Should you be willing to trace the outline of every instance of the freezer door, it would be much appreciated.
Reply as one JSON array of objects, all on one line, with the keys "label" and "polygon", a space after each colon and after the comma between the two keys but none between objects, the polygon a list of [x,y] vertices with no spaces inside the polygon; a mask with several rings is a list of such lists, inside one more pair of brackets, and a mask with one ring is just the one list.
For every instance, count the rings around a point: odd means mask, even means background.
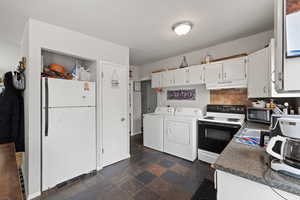
[{"label": "freezer door", "polygon": [[96,169],[96,132],[95,109],[94,107],[82,107],[78,108],[49,108],[49,127],[48,136],[45,135],[45,130],[43,130],[42,137],[42,186],[44,191],[57,185],[80,175],[88,173]]},{"label": "freezer door", "polygon": [[95,86],[95,82],[91,82],[71,80],[67,80],[50,78],[46,82],[46,78],[42,78],[42,87],[43,107],[45,107],[45,101],[48,93],[48,105],[51,109],[51,107],[76,107],[95,106],[96,104]]}]

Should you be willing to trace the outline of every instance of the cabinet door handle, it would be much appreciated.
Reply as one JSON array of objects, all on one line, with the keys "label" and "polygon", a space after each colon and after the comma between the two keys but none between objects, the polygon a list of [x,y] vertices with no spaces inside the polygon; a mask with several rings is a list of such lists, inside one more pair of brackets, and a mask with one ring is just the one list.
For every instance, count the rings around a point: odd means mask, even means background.
[{"label": "cabinet door handle", "polygon": [[271,73],[271,82],[275,84],[276,82],[275,77],[275,73],[276,73],[274,69]]},{"label": "cabinet door handle", "polygon": [[264,86],[263,91],[266,95],[266,86]]},{"label": "cabinet door handle", "polygon": [[225,71],[224,75],[224,79],[228,78],[227,77],[227,73]]}]

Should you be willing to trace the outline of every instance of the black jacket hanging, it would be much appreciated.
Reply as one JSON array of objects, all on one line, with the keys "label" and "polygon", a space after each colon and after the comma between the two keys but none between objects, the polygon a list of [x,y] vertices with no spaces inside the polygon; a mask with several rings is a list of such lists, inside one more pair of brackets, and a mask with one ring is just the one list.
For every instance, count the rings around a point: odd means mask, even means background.
[{"label": "black jacket hanging", "polygon": [[17,152],[24,152],[24,102],[23,97],[21,91],[15,89],[13,85],[13,76],[12,72],[7,72],[4,77],[4,83],[5,89],[0,95],[0,143],[5,143],[14,142],[16,147]]}]

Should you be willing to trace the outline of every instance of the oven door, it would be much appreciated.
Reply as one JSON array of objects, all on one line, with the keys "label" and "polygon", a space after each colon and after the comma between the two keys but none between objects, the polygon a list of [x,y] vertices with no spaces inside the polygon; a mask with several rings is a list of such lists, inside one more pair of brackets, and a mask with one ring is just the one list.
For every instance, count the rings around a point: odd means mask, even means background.
[{"label": "oven door", "polygon": [[199,121],[198,124],[198,147],[199,149],[219,154],[223,151],[228,144],[241,127],[240,125],[229,124],[213,122]]}]

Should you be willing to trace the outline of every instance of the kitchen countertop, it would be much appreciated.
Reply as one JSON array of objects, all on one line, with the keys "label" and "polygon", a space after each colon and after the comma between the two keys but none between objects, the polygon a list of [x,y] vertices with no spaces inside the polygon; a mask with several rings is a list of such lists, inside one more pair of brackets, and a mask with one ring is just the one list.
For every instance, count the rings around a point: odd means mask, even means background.
[{"label": "kitchen countertop", "polygon": [[[266,152],[264,148],[257,147],[239,143],[234,141],[234,138],[228,145],[218,158],[216,162],[213,166],[216,169],[257,182],[262,184],[271,186],[271,187],[285,191],[290,193],[295,194],[300,196],[300,179],[298,179],[281,174],[274,171],[269,168],[270,158]],[[258,123],[248,123],[239,131],[241,131],[245,128],[249,128],[267,130],[268,128],[267,126],[256,124]]]}]

